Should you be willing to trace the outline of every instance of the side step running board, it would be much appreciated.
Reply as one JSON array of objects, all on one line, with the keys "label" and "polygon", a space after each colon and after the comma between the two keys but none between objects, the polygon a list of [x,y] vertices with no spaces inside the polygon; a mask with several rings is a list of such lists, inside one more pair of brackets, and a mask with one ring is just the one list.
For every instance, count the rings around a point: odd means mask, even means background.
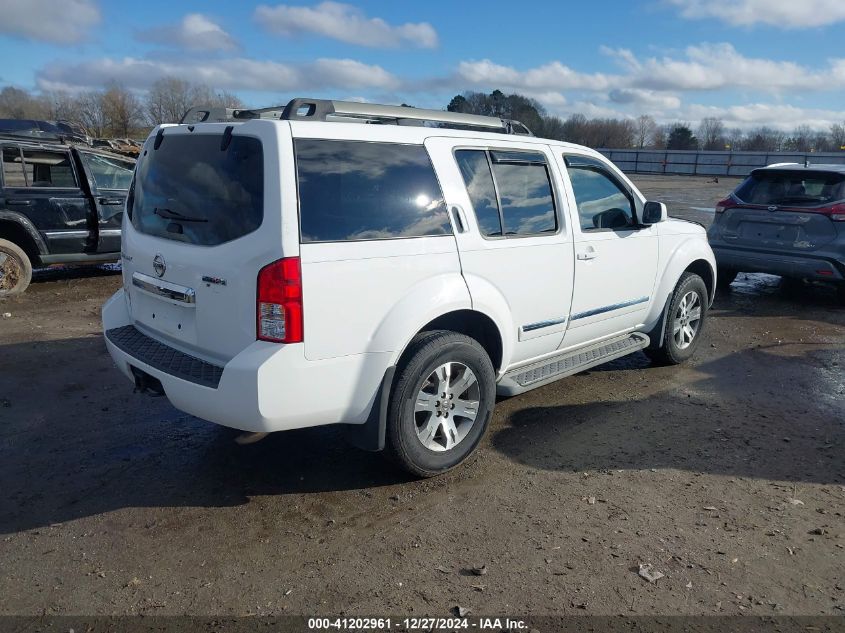
[{"label": "side step running board", "polygon": [[507,372],[497,385],[497,394],[507,396],[516,395],[565,377],[629,354],[649,346],[650,338],[642,333],[634,332],[543,360],[529,365],[516,368]]}]

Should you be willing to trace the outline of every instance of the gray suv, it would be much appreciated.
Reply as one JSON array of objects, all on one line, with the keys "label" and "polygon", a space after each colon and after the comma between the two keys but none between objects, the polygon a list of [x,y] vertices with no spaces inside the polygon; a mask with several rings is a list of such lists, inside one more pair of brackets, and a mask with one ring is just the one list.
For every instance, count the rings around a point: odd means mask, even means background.
[{"label": "gray suv", "polygon": [[756,170],[726,199],[718,203],[714,221],[707,234],[718,264],[718,278],[721,286],[727,287],[739,272],[765,272],[789,278],[830,281],[839,284],[840,296],[845,297],[845,165],[818,165],[778,164]]}]

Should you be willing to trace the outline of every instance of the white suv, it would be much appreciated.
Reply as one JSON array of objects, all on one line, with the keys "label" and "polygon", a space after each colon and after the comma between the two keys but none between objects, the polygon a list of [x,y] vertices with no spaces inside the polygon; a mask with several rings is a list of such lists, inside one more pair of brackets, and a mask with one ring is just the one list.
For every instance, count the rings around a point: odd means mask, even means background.
[{"label": "white suv", "polygon": [[406,470],[429,477],[456,466],[476,448],[489,423],[497,395],[515,395],[640,349],[664,364],[688,359],[699,342],[716,283],[715,261],[701,225],[667,218],[665,205],[647,201],[624,175],[602,156],[587,148],[533,137],[520,123],[495,118],[379,105],[296,99],[285,108],[248,111],[193,109],[179,125],[159,126],[148,138],[140,155],[123,222],[123,287],[102,308],[106,343],[118,367],[141,388],[165,394],[178,409],[211,421],[257,434],[327,424],[344,424],[353,443],[368,450],[386,449]]}]

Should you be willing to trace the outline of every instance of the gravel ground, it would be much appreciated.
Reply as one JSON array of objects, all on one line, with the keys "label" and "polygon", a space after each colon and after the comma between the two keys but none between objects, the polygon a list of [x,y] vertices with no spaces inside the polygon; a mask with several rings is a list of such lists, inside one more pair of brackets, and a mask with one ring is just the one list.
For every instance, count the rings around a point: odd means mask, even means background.
[{"label": "gravel ground", "polygon": [[[499,403],[490,431],[475,459],[452,473],[427,481],[410,480],[376,455],[351,450],[331,427],[276,434],[253,446],[235,446],[232,432],[175,411],[166,400],[139,395],[113,368],[99,333],[99,307],[121,282],[114,270],[95,268],[41,272],[25,296],[0,303],[0,356],[0,614],[345,614],[447,615],[458,605],[480,614],[842,614],[845,607],[845,427],[845,313],[830,288],[782,285],[777,277],[741,274],[730,292],[718,295],[700,351],[687,366],[654,368],[641,353]],[[736,184],[690,178],[636,177],[645,194],[668,203],[672,214],[709,222],[712,205]],[[641,563],[665,575],[653,584],[637,575]]]}]

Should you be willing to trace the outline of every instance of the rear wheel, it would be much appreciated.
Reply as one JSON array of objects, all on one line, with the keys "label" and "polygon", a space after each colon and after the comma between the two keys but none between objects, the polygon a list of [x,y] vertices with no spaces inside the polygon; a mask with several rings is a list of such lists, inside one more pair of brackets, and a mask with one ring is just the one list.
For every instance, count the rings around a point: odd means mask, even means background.
[{"label": "rear wheel", "polygon": [[386,448],[388,455],[407,471],[422,477],[434,476],[457,466],[475,450],[489,424],[495,400],[495,373],[489,356],[477,341],[464,335],[448,331],[434,331],[421,334],[412,341],[391,392],[386,431]]},{"label": "rear wheel", "polygon": [[699,344],[707,314],[708,298],[707,288],[701,277],[693,273],[686,272],[681,277],[673,294],[663,338],[659,347],[643,350],[655,363],[669,365],[682,363],[692,356]]},{"label": "rear wheel", "polygon": [[718,268],[717,273],[717,284],[719,288],[725,290],[729,288],[731,283],[735,280],[738,274],[738,271],[725,268]]},{"label": "rear wheel", "polygon": [[26,253],[14,243],[0,238],[0,298],[7,297],[22,293],[30,283],[32,275],[32,265]]}]

